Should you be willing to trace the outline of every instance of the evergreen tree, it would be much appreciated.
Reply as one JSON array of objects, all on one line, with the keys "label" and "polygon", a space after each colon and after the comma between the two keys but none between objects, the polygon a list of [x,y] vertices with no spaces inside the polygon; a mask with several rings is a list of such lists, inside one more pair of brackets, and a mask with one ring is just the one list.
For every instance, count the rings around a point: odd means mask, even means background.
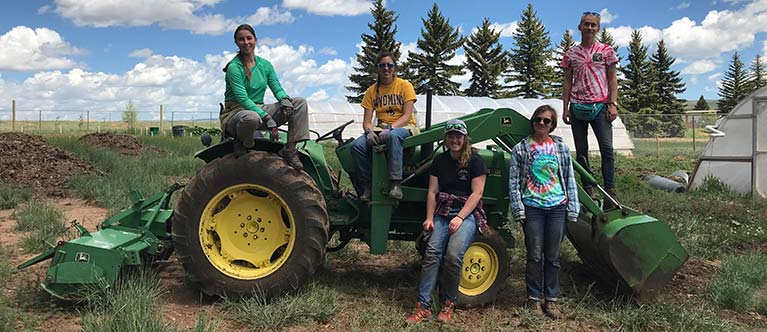
[{"label": "evergreen tree", "polygon": [[598,37],[599,42],[609,45],[615,52],[617,59],[618,57],[619,63],[622,60],[618,52],[619,48],[611,34],[608,32],[606,28],[602,27],[600,33]]},{"label": "evergreen tree", "polygon": [[705,100],[703,95],[701,95],[694,107],[694,110],[709,110],[710,108],[709,104]]},{"label": "evergreen tree", "polygon": [[750,73],[749,82],[750,84],[749,89],[749,93],[757,90],[767,85],[767,73],[765,70],[765,65],[762,61],[761,56],[757,54],[750,68]]},{"label": "evergreen tree", "polygon": [[727,71],[722,79],[718,94],[721,98],[718,102],[718,106],[719,112],[726,113],[730,112],[742,99],[748,95],[748,79],[747,74],[743,67],[743,65],[737,52],[732,55],[732,59]]},{"label": "evergreen tree", "polygon": [[655,75],[649,78],[654,82],[651,86],[655,89],[653,95],[655,98],[652,108],[660,113],[666,115],[663,119],[665,124],[664,129],[667,135],[673,137],[680,137],[684,136],[684,122],[683,115],[685,106],[684,102],[676,98],[677,94],[683,93],[686,89],[679,72],[671,69],[676,59],[669,55],[664,40],[660,40],[657,45],[657,49],[650,59],[650,64],[654,69],[653,74]]},{"label": "evergreen tree", "polygon": [[482,96],[497,97],[502,87],[498,80],[503,71],[508,67],[509,59],[509,54],[503,48],[499,41],[500,33],[491,28],[490,22],[486,17],[482,24],[469,38],[464,46],[466,57],[465,67],[472,73],[469,86],[464,93],[469,96]]},{"label": "evergreen tree", "polygon": [[551,84],[551,93],[550,97],[555,98],[561,98],[563,93],[564,70],[559,65],[563,59],[566,52],[572,47],[576,44],[569,30],[565,30],[563,37],[558,46],[555,52],[555,58],[554,77]]},{"label": "evergreen tree", "polygon": [[345,87],[354,94],[347,96],[347,102],[360,103],[367,88],[376,82],[377,78],[377,73],[375,67],[375,60],[378,54],[382,51],[389,51],[394,53],[395,57],[399,58],[401,43],[396,41],[395,36],[397,29],[395,23],[398,18],[394,11],[388,10],[384,7],[383,0],[376,0],[371,10],[373,18],[373,22],[367,24],[373,34],[361,34],[363,45],[361,51],[356,54],[357,66],[353,67],[355,72],[351,74],[349,78],[353,85]]},{"label": "evergreen tree", "polygon": [[449,20],[442,15],[437,4],[435,2],[433,7],[427,14],[427,19],[422,18],[423,26],[421,30],[421,36],[417,42],[420,53],[410,53],[407,60],[410,67],[413,72],[414,78],[411,82],[414,86],[417,93],[425,93],[427,87],[432,87],[434,95],[455,95],[459,93],[460,83],[451,81],[452,76],[465,74],[460,65],[450,65],[446,63],[455,56],[456,50],[462,46],[464,38],[460,36],[458,28],[451,27]]},{"label": "evergreen tree", "polygon": [[512,50],[511,61],[511,71],[506,75],[505,82],[510,84],[509,97],[538,98],[551,95],[551,83],[554,79],[554,70],[547,64],[551,58],[551,42],[545,27],[534,11],[530,2],[523,12],[517,28],[513,36],[515,46]]},{"label": "evergreen tree", "polygon": [[647,100],[648,90],[649,83],[647,79],[648,72],[650,71],[649,64],[647,60],[647,47],[643,46],[641,34],[638,30],[633,30],[629,45],[628,64],[619,68],[624,77],[619,85],[621,101],[620,104],[631,113],[638,113],[641,108],[650,106]]}]

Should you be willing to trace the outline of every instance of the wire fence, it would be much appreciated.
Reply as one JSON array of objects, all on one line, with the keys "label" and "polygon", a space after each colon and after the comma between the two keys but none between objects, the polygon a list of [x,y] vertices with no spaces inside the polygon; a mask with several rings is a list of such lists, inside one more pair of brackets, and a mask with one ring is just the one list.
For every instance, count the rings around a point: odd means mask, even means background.
[{"label": "wire fence", "polygon": [[643,152],[647,152],[647,145],[655,142],[655,155],[660,156],[666,150],[673,149],[680,153],[699,155],[705,147],[711,135],[717,135],[721,134],[716,128],[719,121],[725,116],[714,111],[695,111],[682,114],[620,114],[621,120],[635,146],[640,145]]}]

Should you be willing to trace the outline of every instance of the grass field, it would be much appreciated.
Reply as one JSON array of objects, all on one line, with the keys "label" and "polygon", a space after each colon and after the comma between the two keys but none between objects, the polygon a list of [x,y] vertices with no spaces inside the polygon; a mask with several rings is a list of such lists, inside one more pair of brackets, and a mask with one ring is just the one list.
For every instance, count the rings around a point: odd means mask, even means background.
[{"label": "grass field", "polygon": [[[40,329],[40,321],[79,318],[82,331],[333,331],[586,331],[749,331],[767,328],[767,275],[763,267],[767,262],[767,201],[754,202],[751,197],[729,193],[719,183],[711,182],[701,190],[683,194],[661,192],[646,185],[642,179],[651,173],[666,176],[679,169],[691,171],[702,146],[694,153],[689,141],[662,140],[659,156],[656,150],[656,140],[635,140],[634,156],[617,158],[617,188],[622,202],[668,223],[691,255],[691,259],[669,289],[651,304],[639,305],[599,285],[580,263],[574,248],[567,241],[563,244],[561,286],[565,318],[557,321],[532,317],[522,306],[525,295],[523,278],[525,257],[519,225],[510,225],[519,245],[510,252],[512,259],[511,276],[495,304],[481,308],[459,311],[453,324],[441,326],[433,322],[407,327],[402,323],[415,302],[419,268],[418,255],[411,243],[391,241],[388,255],[370,256],[365,244],[355,241],[341,251],[327,255],[325,265],[311,283],[295,294],[287,295],[269,303],[258,297],[238,301],[230,300],[202,299],[184,312],[190,313],[185,324],[170,320],[162,312],[175,305],[174,286],[167,283],[167,276],[150,271],[135,273],[106,293],[96,294],[84,303],[70,304],[52,300],[32,281],[10,286],[8,281],[31,276],[15,272],[8,258],[20,254],[7,248],[0,248],[0,284],[5,291],[0,293],[0,331],[32,331]],[[108,176],[76,176],[69,183],[75,194],[114,212],[129,205],[128,194],[134,189],[148,196],[177,181],[185,182],[203,163],[191,157],[201,146],[196,138],[141,137],[142,142],[162,148],[164,152],[130,157],[84,145],[73,136],[46,136],[49,143],[74,152],[107,172]],[[42,213],[56,214],[22,189],[0,185],[0,196],[8,206],[16,206],[20,227],[31,230]],[[600,174],[597,159],[591,161],[596,174]],[[32,217],[20,217],[31,210]],[[337,165],[335,158],[329,158],[332,165]]]}]

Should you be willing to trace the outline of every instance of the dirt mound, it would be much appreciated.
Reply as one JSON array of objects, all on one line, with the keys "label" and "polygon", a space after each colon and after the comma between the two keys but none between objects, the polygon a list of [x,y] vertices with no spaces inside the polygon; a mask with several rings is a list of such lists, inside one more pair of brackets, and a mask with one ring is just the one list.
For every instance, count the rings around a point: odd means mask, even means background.
[{"label": "dirt mound", "polygon": [[92,133],[81,136],[80,140],[90,145],[106,148],[117,152],[124,155],[130,155],[134,156],[139,154],[144,151],[159,152],[161,150],[153,146],[144,145],[137,139],[133,136],[124,134],[100,133]]},{"label": "dirt mound", "polygon": [[100,174],[101,172],[88,162],[81,159],[72,153],[55,147],[48,146],[42,136],[11,132],[9,133],[0,133],[0,180],[25,186],[29,186],[35,193],[48,196],[61,197],[66,196],[66,179],[75,174]]}]

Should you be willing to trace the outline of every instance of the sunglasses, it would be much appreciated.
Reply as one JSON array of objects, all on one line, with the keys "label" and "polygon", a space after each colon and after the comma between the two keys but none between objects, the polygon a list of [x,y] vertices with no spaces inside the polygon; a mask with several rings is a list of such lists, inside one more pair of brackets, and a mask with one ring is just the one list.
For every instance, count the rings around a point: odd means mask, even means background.
[{"label": "sunglasses", "polygon": [[589,11],[585,11],[587,12],[583,12],[582,16],[592,15],[593,16],[599,17],[601,16],[600,13]]},{"label": "sunglasses", "polygon": [[541,123],[541,122],[546,125],[548,125],[552,123],[552,119],[548,118],[536,117],[532,119],[534,123]]},{"label": "sunglasses", "polygon": [[391,69],[396,65],[393,63],[380,63],[378,64],[377,65],[378,69],[384,69],[389,68],[387,69]]},{"label": "sunglasses", "polygon": [[449,131],[450,130],[458,130],[467,129],[466,126],[460,123],[450,123],[452,124],[447,124],[445,128]]}]

